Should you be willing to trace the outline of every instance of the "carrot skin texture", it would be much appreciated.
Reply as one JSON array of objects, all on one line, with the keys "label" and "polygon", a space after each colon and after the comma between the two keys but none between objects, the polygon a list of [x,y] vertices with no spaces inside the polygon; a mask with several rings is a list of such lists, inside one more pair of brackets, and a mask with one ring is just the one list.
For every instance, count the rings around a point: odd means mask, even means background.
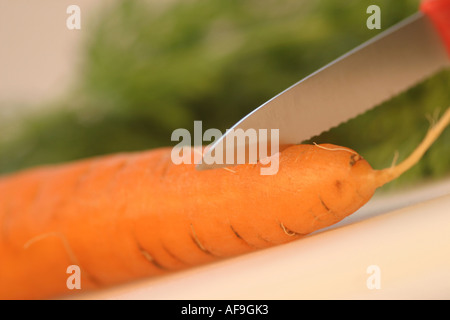
[{"label": "carrot skin texture", "polygon": [[370,178],[373,171],[369,164],[352,150],[332,145],[294,145],[280,152],[278,173],[269,177],[260,174],[260,164],[236,165],[231,171],[222,169],[197,171],[194,164],[173,165],[170,158],[171,148],[163,148],[140,153],[111,155],[57,166],[32,169],[0,178],[0,299],[33,299],[48,298],[73,293],[66,287],[67,266],[75,264],[81,268],[81,290],[101,288],[145,277],[160,275],[287,242],[336,223],[357,210],[371,198],[377,186]]}]

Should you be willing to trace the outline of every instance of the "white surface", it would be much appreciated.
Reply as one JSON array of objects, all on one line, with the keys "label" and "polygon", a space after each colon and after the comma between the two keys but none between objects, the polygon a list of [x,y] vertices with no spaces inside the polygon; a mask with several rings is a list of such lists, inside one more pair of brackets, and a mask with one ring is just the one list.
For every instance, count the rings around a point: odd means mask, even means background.
[{"label": "white surface", "polygon": [[[332,228],[291,243],[155,279],[149,279],[104,291],[78,296],[83,299],[446,299],[450,298],[450,179],[442,182],[391,196],[377,196],[357,213]],[[371,264],[380,267],[380,289],[368,289],[366,282],[371,275],[366,270]]]}]

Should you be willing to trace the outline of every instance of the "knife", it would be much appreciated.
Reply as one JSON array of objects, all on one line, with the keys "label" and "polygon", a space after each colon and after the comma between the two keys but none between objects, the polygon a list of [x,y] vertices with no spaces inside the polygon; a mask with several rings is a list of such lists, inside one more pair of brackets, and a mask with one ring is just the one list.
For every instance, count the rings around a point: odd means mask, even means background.
[{"label": "knife", "polygon": [[213,152],[221,151],[221,162],[201,161],[195,166],[199,170],[211,169],[233,165],[237,162],[226,161],[228,152],[234,155],[239,148],[247,150],[263,143],[271,144],[269,135],[258,135],[256,140],[247,139],[230,144],[225,141],[240,128],[245,132],[250,129],[257,131],[262,129],[269,133],[272,129],[278,130],[277,148],[299,143],[330,129],[363,113],[411,87],[450,65],[450,0],[427,0],[422,2],[418,12],[383,32],[298,82],[266,102],[239,121],[229,130],[205,149],[202,160],[208,155],[210,160]]}]

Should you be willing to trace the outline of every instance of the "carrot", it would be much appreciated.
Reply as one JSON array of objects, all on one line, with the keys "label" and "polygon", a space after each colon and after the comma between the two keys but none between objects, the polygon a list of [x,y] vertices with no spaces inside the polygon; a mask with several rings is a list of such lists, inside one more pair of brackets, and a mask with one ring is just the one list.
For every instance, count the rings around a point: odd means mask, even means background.
[{"label": "carrot", "polygon": [[76,291],[67,289],[68,266],[76,265],[80,267],[82,290],[91,290],[150,276],[156,276],[291,241],[338,222],[364,205],[372,196],[377,188],[394,179],[415,164],[450,122],[450,108],[437,124],[431,128],[423,141],[413,153],[399,165],[382,170],[373,170],[366,160],[353,150],[329,144],[291,146],[280,153],[278,174],[270,176],[260,175],[260,163],[234,166],[231,170],[220,169],[197,171],[194,165],[174,165],[170,159],[171,148],[163,148],[141,153],[121,154],[95,158],[68,164],[31,169],[0,178],[0,299],[39,299],[56,297]]}]

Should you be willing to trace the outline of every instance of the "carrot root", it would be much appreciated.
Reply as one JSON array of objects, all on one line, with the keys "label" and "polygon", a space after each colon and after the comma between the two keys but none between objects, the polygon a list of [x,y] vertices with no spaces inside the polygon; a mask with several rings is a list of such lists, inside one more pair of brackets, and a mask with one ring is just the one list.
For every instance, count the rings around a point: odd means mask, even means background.
[{"label": "carrot root", "polygon": [[407,158],[397,165],[385,169],[379,170],[375,170],[374,172],[377,188],[382,186],[388,183],[397,178],[416,164],[430,147],[434,142],[441,134],[450,123],[450,108],[448,108],[441,118],[430,128],[425,137],[415,150],[410,154]]}]

